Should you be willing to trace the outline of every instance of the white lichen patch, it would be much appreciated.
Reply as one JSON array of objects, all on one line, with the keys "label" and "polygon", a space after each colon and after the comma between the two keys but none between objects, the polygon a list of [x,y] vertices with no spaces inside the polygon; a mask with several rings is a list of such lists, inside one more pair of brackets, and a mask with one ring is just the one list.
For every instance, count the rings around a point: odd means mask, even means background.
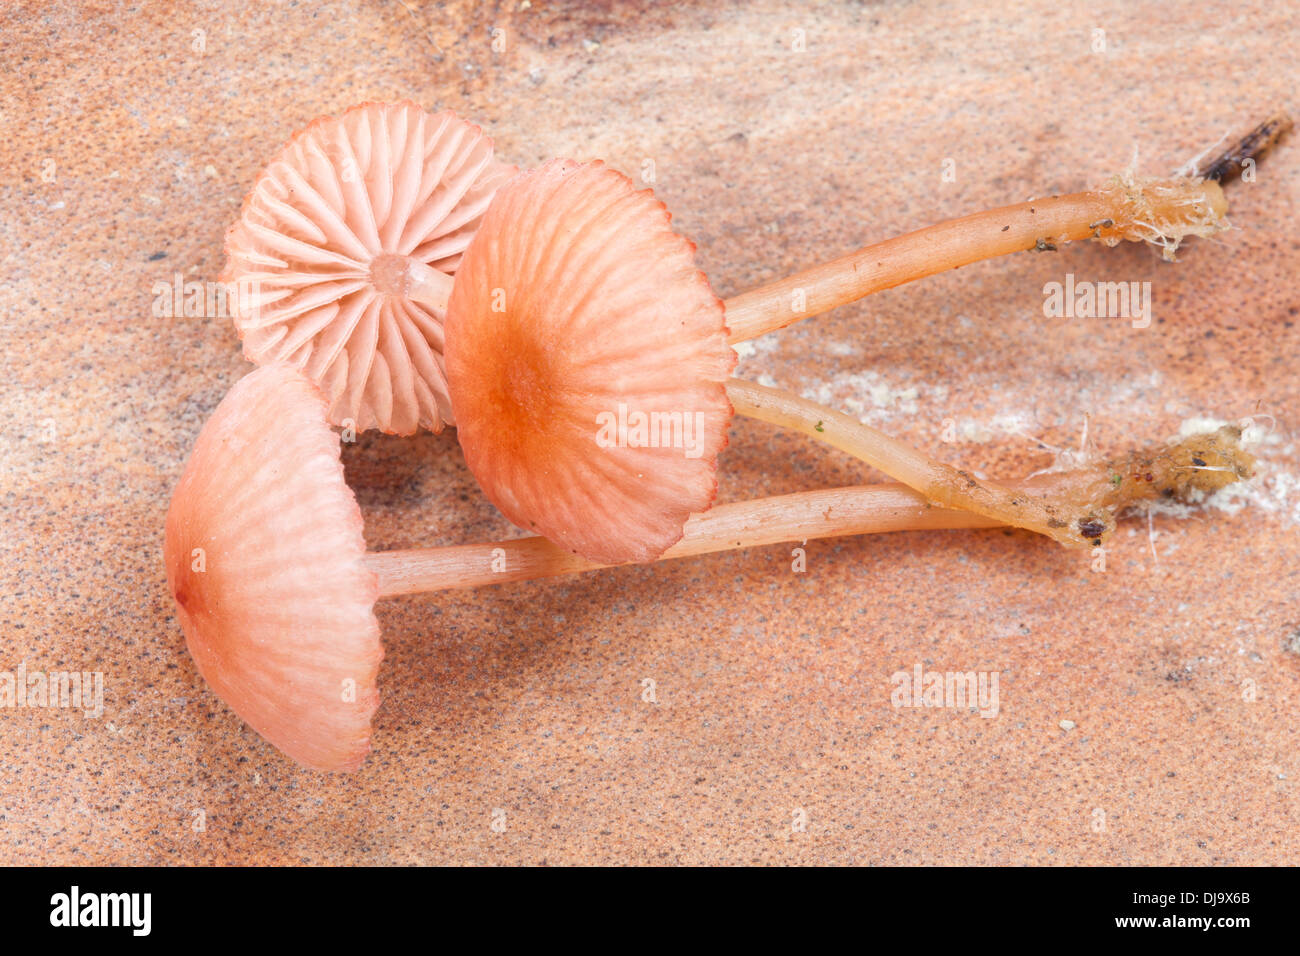
[{"label": "white lichen patch", "polygon": [[[876,370],[844,373],[802,391],[803,397],[829,407],[839,409],[866,423],[880,425],[893,419],[914,418],[919,412],[922,386],[914,384],[897,384],[888,380]],[[939,403],[947,398],[947,387],[937,386],[927,390],[927,399]]]},{"label": "white lichen patch", "polygon": [[739,342],[732,345],[740,361],[748,360],[774,352],[779,347],[779,337],[775,335],[764,335],[757,338]]},{"label": "white lichen patch", "polygon": [[1252,479],[1225,487],[1205,500],[1204,505],[1234,516],[1247,507],[1257,508],[1292,525],[1300,524],[1300,475],[1279,469],[1269,463],[1259,461],[1256,474]]}]

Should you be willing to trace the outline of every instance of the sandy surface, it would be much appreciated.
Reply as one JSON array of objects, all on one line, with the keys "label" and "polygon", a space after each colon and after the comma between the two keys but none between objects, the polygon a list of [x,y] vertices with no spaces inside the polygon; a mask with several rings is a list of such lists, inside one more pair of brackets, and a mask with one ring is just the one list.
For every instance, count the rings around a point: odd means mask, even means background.
[{"label": "sandy surface", "polygon": [[[3,551],[0,557],[0,669],[102,671],[103,716],[29,707],[0,710],[0,862],[418,862],[1295,863],[1300,861],[1300,459],[1296,431],[1300,240],[1300,140],[1280,149],[1230,195],[1233,230],[1164,264],[1149,248],[1078,246],[980,264],[880,295],[753,344],[737,372],[827,400],[950,460],[1001,476],[1042,468],[1084,428],[1106,453],[1165,438],[1191,418],[1262,416],[1264,470],[1234,509],[1123,524],[1099,574],[1088,557],[1017,532],[934,533],[809,543],[806,573],[793,574],[790,546],[379,605],[387,645],[372,756],[356,776],[324,776],[296,768],[235,717],[198,677],[173,614],[161,560],[163,514],[192,441],[223,392],[248,369],[228,319],[156,317],[154,285],[218,277],[224,233],[260,166],[305,122],[366,99],[413,98],[481,121],[508,160],[601,157],[632,175],[647,169],[722,296],[881,237],[982,208],[1099,183],[1139,153],[1143,170],[1167,171],[1296,93],[1300,24],[1289,4],[1070,2],[995,4],[640,5],[636,4],[336,4],[12,4],[0,12],[0,282]],[[476,541],[515,533],[477,491],[452,434],[405,440],[368,435],[344,455],[375,548]],[[721,466],[721,501],[855,482],[864,475],[850,460],[754,423],[737,422]],[[1151,282],[1154,322],[1043,318],[1043,285],[1069,273],[1082,280]],[[922,669],[999,674],[999,714],[892,706],[891,674]]]}]

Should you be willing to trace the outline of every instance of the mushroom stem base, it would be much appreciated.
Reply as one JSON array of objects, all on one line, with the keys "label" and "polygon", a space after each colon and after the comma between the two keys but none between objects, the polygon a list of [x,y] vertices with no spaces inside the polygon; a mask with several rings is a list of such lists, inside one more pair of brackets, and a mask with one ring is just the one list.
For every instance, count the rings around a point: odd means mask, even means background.
[{"label": "mushroom stem base", "polygon": [[375,257],[370,263],[370,280],[378,291],[387,295],[407,298],[424,306],[440,319],[445,318],[448,300],[454,283],[453,277],[416,259],[401,255],[384,253]]},{"label": "mushroom stem base", "polygon": [[1160,497],[1186,501],[1252,475],[1254,458],[1240,446],[1240,429],[1231,427],[1068,472],[1051,473],[1013,484],[978,478],[968,471],[930,458],[911,446],[861,422],[787,392],[731,378],[726,389],[737,413],[804,434],[849,454],[914,489],[935,505],[975,512],[995,521],[1043,534],[1069,547],[1098,546],[1113,530],[1117,514],[1137,501]]}]

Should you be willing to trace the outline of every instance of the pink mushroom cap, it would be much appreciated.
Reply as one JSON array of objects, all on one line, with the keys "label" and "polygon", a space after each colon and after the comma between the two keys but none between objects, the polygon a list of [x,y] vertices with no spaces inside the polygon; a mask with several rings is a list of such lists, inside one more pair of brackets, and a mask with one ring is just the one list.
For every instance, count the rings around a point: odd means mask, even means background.
[{"label": "pink mushroom cap", "polygon": [[257,179],[226,239],[227,265],[222,278],[231,286],[231,310],[248,359],[259,364],[283,361],[303,370],[329,396],[332,423],[409,435],[421,427],[436,431],[453,422],[444,369],[442,315],[405,294],[406,263],[412,259],[447,274],[453,274],[497,187],[514,175],[516,167],[494,160],[492,141],[478,128],[448,111],[431,114],[412,102],[360,104],[338,117],[320,118],[294,136]]},{"label": "pink mushroom cap", "polygon": [[371,719],[380,701],[375,678],[383,654],[379,626],[371,608],[379,594],[376,578],[363,562],[366,551],[359,508],[343,477],[338,438],[327,424],[325,399],[310,381],[290,367],[279,363],[256,370],[234,385],[204,426],[173,495],[167,517],[164,552],[167,577],[190,652],[207,683],[242,718],[271,743],[302,764],[322,770],[356,770],[369,748]]},{"label": "pink mushroom cap", "polygon": [[499,191],[464,256],[448,305],[446,359],[459,439],[468,463],[488,498],[513,522],[587,558],[607,563],[652,560],[680,539],[688,516],[709,508],[716,494],[716,458],[725,445],[733,411],[725,387],[737,357],[729,346],[724,307],[694,263],[695,244],[673,232],[665,205],[604,164],[555,160],[517,177]]}]

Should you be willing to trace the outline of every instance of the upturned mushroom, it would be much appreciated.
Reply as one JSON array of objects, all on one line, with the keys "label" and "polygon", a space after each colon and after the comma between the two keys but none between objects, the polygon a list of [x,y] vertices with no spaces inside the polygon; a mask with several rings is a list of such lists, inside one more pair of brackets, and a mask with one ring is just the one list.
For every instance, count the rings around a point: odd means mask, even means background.
[{"label": "upturned mushroom", "polygon": [[716,491],[716,457],[724,446],[732,411],[806,434],[848,452],[941,505],[968,510],[1078,547],[1099,543],[1114,526],[1114,514],[1044,488],[1014,488],[937,461],[883,432],[781,390],[729,378],[734,362],[725,309],[693,262],[694,245],[672,231],[665,205],[604,164],[555,160],[517,177],[499,191],[464,256],[448,305],[446,362],[459,439],[469,465],[486,494],[511,521],[589,559],[610,563],[653,560],[680,539],[688,516],[708,509]]},{"label": "upturned mushroom", "polygon": [[437,431],[452,422],[442,357],[442,322],[454,271],[497,187],[515,173],[514,167],[495,160],[491,139],[450,111],[431,114],[411,102],[361,104],[338,116],[319,119],[294,136],[260,175],[226,237],[227,264],[223,279],[233,287],[233,318],[248,358],[256,363],[287,361],[301,368],[329,394],[333,423],[408,435],[422,427]]},{"label": "upturned mushroom", "polygon": [[[592,570],[603,564],[571,554],[544,538],[528,537],[485,544],[367,553],[360,510],[343,477],[339,437],[329,426],[327,401],[311,380],[285,364],[270,364],[251,373],[231,388],[202,430],[174,493],[166,520],[164,555],[168,582],[191,655],[213,691],[262,736],[301,764],[321,770],[355,770],[369,750],[372,718],[379,704],[377,674],[383,651],[373,605],[381,597],[507,582]],[[784,541],[900,530],[991,527],[995,522],[974,513],[938,508],[904,486],[878,485],[814,491],[719,506],[687,520],[680,540],[661,557],[672,558]],[[1227,468],[1242,461],[1232,429],[1186,440],[1162,460],[1127,459],[1077,471],[1041,475],[1022,483],[1025,489],[1049,487],[1058,496],[1089,498],[1098,506],[1120,508],[1136,500],[1221,485],[1236,478]],[[1110,481],[1110,474],[1140,475],[1124,489]]]}]

